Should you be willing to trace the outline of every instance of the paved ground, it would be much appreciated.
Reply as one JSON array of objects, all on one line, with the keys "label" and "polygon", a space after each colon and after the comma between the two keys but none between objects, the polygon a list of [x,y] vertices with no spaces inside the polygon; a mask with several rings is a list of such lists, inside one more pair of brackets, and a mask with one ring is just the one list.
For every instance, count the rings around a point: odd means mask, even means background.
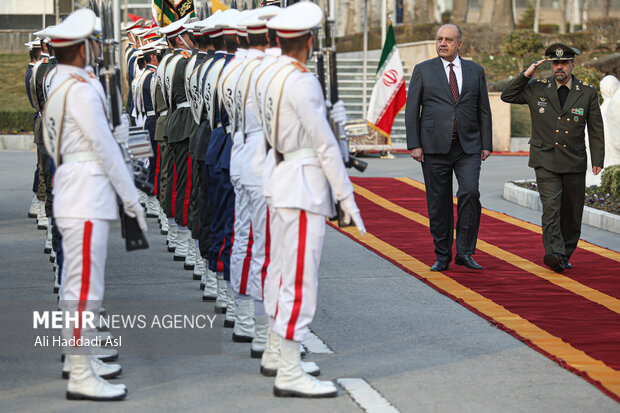
[{"label": "paved ground", "polygon": [[[308,359],[320,363],[323,379],[363,378],[401,412],[620,412],[620,406],[596,388],[454,302],[332,229],[327,230],[320,276],[318,309],[312,329],[335,354],[310,354]],[[277,399],[271,395],[272,380],[258,375],[258,361],[249,359],[249,346],[230,342],[231,330],[218,327],[210,336],[217,335],[223,344],[219,353],[204,355],[199,342],[195,352],[159,354],[122,354],[119,360],[125,372],[119,380],[129,387],[128,400],[113,404],[65,401],[64,396],[66,382],[60,378],[61,365],[56,355],[32,355],[31,343],[23,342],[23,350],[0,356],[0,411],[102,411],[113,407],[116,411],[301,412],[357,412],[362,410],[344,390],[336,399],[322,400]],[[1,152],[0,157],[0,304],[8,306],[34,302],[48,309],[55,309],[55,297],[51,292],[52,272],[47,256],[43,254],[44,231],[37,231],[34,220],[26,218],[35,154],[30,152]],[[155,220],[150,220],[149,251],[125,253],[117,224],[113,227],[108,255],[106,301],[107,310],[113,313],[116,300],[130,300],[151,310],[161,302],[176,303],[179,313],[203,304],[205,313],[212,314],[212,304],[201,303],[198,285],[165,250],[164,238],[157,233]],[[533,177],[524,157],[493,157],[484,163],[481,182],[482,206],[539,224],[539,214],[500,199],[505,180]],[[395,160],[370,159],[366,176],[409,176],[421,180],[421,168],[402,155]],[[619,250],[618,236],[591,228],[584,228],[583,238],[599,245]],[[0,316],[1,340],[6,344],[22,326]]]}]

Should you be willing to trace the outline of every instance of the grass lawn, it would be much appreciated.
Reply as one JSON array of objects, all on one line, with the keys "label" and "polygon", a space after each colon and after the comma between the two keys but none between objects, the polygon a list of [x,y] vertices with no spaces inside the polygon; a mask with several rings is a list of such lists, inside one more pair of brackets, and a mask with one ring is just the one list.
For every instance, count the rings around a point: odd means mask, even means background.
[{"label": "grass lawn", "polygon": [[0,79],[3,79],[0,83],[0,111],[26,111],[33,112],[27,97],[24,80],[29,59],[27,53],[22,54],[0,54]]}]

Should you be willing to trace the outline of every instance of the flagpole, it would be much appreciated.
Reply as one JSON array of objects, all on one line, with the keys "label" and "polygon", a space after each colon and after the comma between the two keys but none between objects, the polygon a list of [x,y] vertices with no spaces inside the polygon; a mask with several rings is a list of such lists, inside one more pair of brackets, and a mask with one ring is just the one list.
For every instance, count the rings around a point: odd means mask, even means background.
[{"label": "flagpole", "polygon": [[[379,158],[384,159],[395,159],[395,156],[391,154],[390,150],[389,149]],[[388,143],[391,148],[391,140],[388,136]],[[386,37],[385,30],[383,34],[384,43],[385,43],[385,39]],[[389,21],[390,26],[391,24],[391,16],[390,14]],[[384,18],[388,16],[384,14]],[[384,0],[383,0],[384,2],[386,1]]]},{"label": "flagpole", "polygon": [[367,115],[367,63],[368,41],[368,0],[364,0],[364,26],[363,49],[363,106],[363,118],[366,119]]}]

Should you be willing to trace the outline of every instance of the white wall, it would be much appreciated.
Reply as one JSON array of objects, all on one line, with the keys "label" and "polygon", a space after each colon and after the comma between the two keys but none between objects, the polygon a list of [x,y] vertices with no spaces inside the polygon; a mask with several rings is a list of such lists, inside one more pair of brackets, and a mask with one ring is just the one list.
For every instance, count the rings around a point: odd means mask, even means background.
[{"label": "white wall", "polygon": [[42,14],[45,9],[47,14],[54,14],[54,0],[0,0],[0,14],[24,14],[28,15],[35,14]]}]

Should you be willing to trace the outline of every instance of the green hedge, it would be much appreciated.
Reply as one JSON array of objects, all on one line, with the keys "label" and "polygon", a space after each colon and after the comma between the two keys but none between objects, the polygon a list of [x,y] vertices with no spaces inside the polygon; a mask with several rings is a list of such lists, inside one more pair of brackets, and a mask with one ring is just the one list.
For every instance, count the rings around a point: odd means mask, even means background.
[{"label": "green hedge", "polygon": [[613,196],[620,197],[620,165],[611,165],[613,166],[606,167],[602,173],[601,182],[600,186],[603,192],[608,193]]},{"label": "green hedge", "polygon": [[15,133],[32,132],[33,122],[33,111],[0,111],[0,133]]}]

